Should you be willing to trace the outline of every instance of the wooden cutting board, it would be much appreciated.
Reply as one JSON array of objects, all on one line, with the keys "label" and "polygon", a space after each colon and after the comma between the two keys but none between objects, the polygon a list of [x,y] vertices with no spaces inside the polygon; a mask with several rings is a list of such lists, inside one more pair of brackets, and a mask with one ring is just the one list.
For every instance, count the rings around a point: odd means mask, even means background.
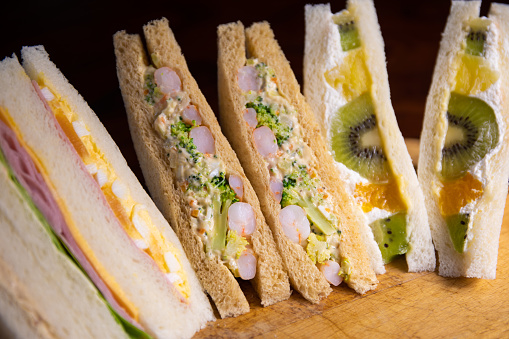
[{"label": "wooden cutting board", "polygon": [[[195,338],[249,338],[253,337],[278,338],[393,337],[401,338],[462,337],[482,337],[509,338],[509,213],[505,213],[501,233],[498,259],[497,276],[496,280],[487,280],[460,278],[442,278],[436,272],[408,273],[404,257],[386,266],[388,273],[378,276],[379,282],[377,289],[364,295],[358,295],[343,284],[335,288],[329,297],[317,305],[311,304],[294,291],[289,300],[264,308],[260,305],[260,301],[250,284],[242,281],[241,286],[247,297],[251,308],[249,313],[238,317],[218,320],[196,334]],[[506,212],[508,209],[509,199],[506,204]]]}]

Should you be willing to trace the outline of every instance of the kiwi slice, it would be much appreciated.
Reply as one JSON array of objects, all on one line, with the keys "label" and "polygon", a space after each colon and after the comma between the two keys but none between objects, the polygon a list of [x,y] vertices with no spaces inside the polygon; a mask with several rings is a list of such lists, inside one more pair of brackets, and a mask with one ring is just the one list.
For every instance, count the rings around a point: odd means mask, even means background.
[{"label": "kiwi slice", "polygon": [[483,56],[484,52],[484,47],[486,40],[486,31],[482,29],[476,29],[472,28],[467,36],[465,53],[476,56]]},{"label": "kiwi slice", "polygon": [[338,27],[340,35],[340,39],[342,50],[346,52],[347,51],[360,47],[361,43],[360,42],[359,34],[352,16],[349,12],[345,10],[338,14],[333,17],[333,21]]},{"label": "kiwi slice", "polygon": [[480,99],[452,92],[449,101],[447,114],[448,124],[448,128],[444,145],[442,152],[442,166],[441,175],[445,180],[455,179],[465,175],[468,170],[474,165],[483,159],[490,151],[496,147],[499,139],[499,130],[494,111],[487,103]]},{"label": "kiwi slice", "polygon": [[374,235],[375,241],[377,242],[381,252],[384,265],[390,262],[398,255],[404,254],[408,251],[409,245],[406,236],[406,213],[402,212],[393,215],[387,218],[377,220],[370,225]]},{"label": "kiwi slice", "polygon": [[470,219],[469,214],[459,213],[461,214],[452,215],[445,218],[451,240],[455,249],[459,253],[463,253],[465,247],[468,227]]},{"label": "kiwi slice", "polygon": [[331,146],[335,160],[342,163],[348,168],[357,172],[362,176],[373,182],[384,182],[389,179],[390,173],[389,165],[385,156],[380,138],[375,114],[370,94],[366,92],[340,108],[332,118],[331,127]]}]

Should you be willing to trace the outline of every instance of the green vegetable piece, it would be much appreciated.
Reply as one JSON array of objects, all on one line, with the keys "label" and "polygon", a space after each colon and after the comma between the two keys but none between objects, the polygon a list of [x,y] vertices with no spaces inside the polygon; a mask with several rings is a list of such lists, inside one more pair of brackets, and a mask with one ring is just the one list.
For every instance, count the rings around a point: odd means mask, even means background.
[{"label": "green vegetable piece", "polygon": [[449,180],[458,178],[464,176],[469,169],[483,159],[489,152],[495,148],[499,140],[499,129],[494,111],[487,103],[480,99],[452,92],[449,101],[447,114],[448,124],[448,129],[442,153],[442,165],[441,176],[445,179]]},{"label": "green vegetable piece", "polygon": [[315,205],[311,198],[312,197],[302,197],[294,188],[290,187],[283,187],[283,195],[281,203],[282,208],[283,208],[289,205],[297,205],[303,208],[305,211],[309,220],[323,233],[327,235],[330,235],[338,231],[324,215]]},{"label": "green vegetable piece", "polygon": [[406,213],[401,212],[386,218],[377,220],[370,225],[373,231],[374,237],[379,246],[383,259],[385,265],[390,262],[398,255],[405,254],[408,250],[409,246],[406,235]]},{"label": "green vegetable piece", "polygon": [[452,215],[445,218],[451,240],[455,249],[459,253],[463,253],[465,248],[466,243],[467,233],[468,227],[470,220],[469,214],[461,214]]},{"label": "green vegetable piece", "polygon": [[211,249],[222,253],[226,245],[227,223],[227,215],[229,207],[234,203],[239,201],[234,191],[229,185],[224,172],[222,172],[211,180],[211,185],[215,187],[219,190],[218,194],[214,194],[213,201],[214,225],[214,229],[211,236]]},{"label": "green vegetable piece", "polygon": [[16,177],[12,169],[8,163],[0,147],[0,165],[6,168],[14,185],[28,205],[39,221],[48,235],[56,249],[60,252],[78,267],[78,268],[92,284],[98,296],[106,305],[110,311],[115,321],[122,326],[122,327],[130,339],[152,339],[152,337],[142,330],[133,325],[119,314],[117,312],[109,303],[100,292],[95,285],[90,279],[81,265],[55,232],[42,213],[36,206],[27,190],[21,184]]},{"label": "green vegetable piece", "polygon": [[304,197],[300,194],[298,189],[300,188],[307,192],[309,186],[313,185],[312,181],[307,172],[305,165],[294,165],[294,171],[283,179],[283,188],[281,206],[283,208],[289,205],[298,205],[304,209],[310,222],[314,225],[319,228],[322,233],[329,235],[337,231],[336,229],[320,210],[318,209],[310,196]]},{"label": "green vegetable piece", "polygon": [[292,131],[291,127],[281,122],[278,116],[272,107],[265,105],[262,103],[256,103],[250,102],[246,104],[246,108],[252,108],[256,110],[258,123],[257,127],[266,126],[270,128],[275,135],[278,146],[281,146],[290,136]]},{"label": "green vegetable piece", "polygon": [[214,228],[211,237],[212,242],[211,247],[212,249],[221,253],[225,247],[226,243],[227,219],[227,207],[225,212],[223,211],[221,202],[220,195],[216,195],[213,199],[214,223]]}]

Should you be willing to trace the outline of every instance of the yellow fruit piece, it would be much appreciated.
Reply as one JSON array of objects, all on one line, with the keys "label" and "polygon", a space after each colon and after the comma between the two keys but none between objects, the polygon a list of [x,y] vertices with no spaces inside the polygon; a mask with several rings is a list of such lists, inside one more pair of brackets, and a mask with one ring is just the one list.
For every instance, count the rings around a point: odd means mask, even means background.
[{"label": "yellow fruit piece", "polygon": [[455,83],[453,91],[466,95],[473,95],[485,91],[499,79],[500,75],[498,71],[492,69],[486,59],[480,56],[464,54],[461,59],[455,79]]},{"label": "yellow fruit piece", "polygon": [[391,212],[396,212],[406,210],[406,206],[401,197],[397,184],[395,180],[391,180],[387,183],[381,184],[376,184],[368,183],[370,184],[357,183],[354,195],[358,203],[361,204],[363,212],[368,213],[375,207],[381,209]]},{"label": "yellow fruit piece", "polygon": [[466,175],[456,180],[444,182],[442,182],[442,187],[439,194],[439,205],[443,217],[460,213],[460,209],[466,205],[482,196],[483,192],[482,183],[476,179],[468,172]]},{"label": "yellow fruit piece", "polygon": [[361,47],[348,52],[342,64],[335,67],[327,71],[324,75],[328,84],[338,90],[341,90],[343,95],[348,102],[357,97],[368,90],[371,84],[371,78],[365,62],[364,52]]}]

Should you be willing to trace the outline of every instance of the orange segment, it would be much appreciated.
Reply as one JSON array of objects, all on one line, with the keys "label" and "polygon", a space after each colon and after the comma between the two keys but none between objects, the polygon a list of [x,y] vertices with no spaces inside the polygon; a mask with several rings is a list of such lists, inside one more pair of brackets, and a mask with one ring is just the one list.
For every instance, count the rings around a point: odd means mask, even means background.
[{"label": "orange segment", "polygon": [[406,206],[401,198],[398,186],[395,180],[391,180],[387,183],[381,184],[376,184],[368,183],[370,184],[357,183],[354,195],[358,203],[362,205],[362,209],[366,213],[370,212],[374,207],[391,212],[396,212],[406,210]]},{"label": "orange segment", "polygon": [[443,216],[447,216],[460,213],[460,209],[466,205],[482,196],[483,192],[482,183],[476,179],[468,172],[466,175],[456,180],[446,182],[442,182],[442,187],[440,191],[439,202],[440,209]]}]

